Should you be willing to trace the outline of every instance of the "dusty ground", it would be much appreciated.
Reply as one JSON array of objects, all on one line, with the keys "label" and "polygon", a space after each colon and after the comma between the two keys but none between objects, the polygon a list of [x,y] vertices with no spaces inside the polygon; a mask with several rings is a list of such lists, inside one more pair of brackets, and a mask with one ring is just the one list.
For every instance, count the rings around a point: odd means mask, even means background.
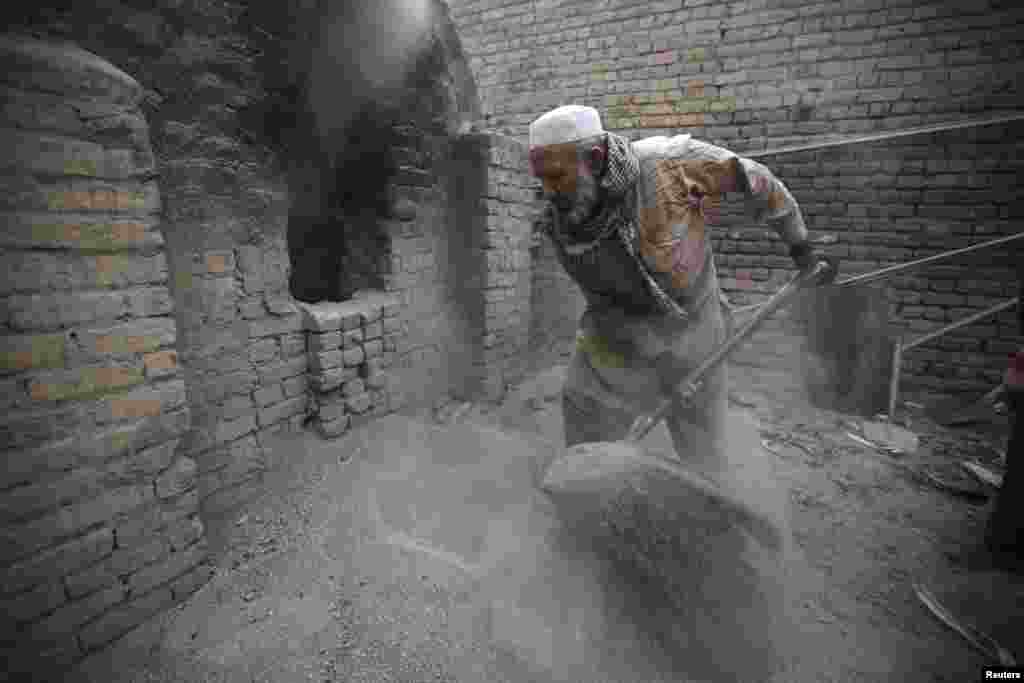
[{"label": "dusty ground", "polygon": [[[998,639],[1021,660],[1024,648],[1024,577],[989,568],[976,552],[987,511],[982,497],[973,499],[942,490],[920,476],[925,471],[985,494],[962,473],[956,461],[968,457],[994,466],[1005,443],[1005,425],[993,424],[985,430],[943,430],[922,417],[912,417],[909,426],[922,439],[916,454],[898,457],[881,453],[849,437],[860,428],[858,420],[809,407],[797,397],[778,395],[769,375],[735,371],[734,408],[755,419],[776,478],[789,486],[793,532],[808,566],[797,623],[799,637],[806,642],[788,682],[963,681],[976,680],[987,661],[921,606],[911,584],[922,580],[954,613]],[[465,667],[488,658],[457,649],[477,640],[480,624],[454,603],[465,587],[457,566],[473,553],[484,563],[490,550],[470,547],[470,532],[441,545],[465,550],[423,568],[422,586],[396,585],[387,573],[399,556],[383,555],[357,566],[341,552],[354,542],[335,525],[346,504],[338,480],[356,481],[365,443],[354,436],[326,445],[310,437],[280,443],[289,453],[291,466],[271,478],[267,495],[224,520],[211,520],[210,532],[220,551],[216,576],[187,604],[126,636],[116,647],[86,663],[71,679],[109,682],[128,681],[510,681],[565,680],[490,656],[487,671]],[[511,434],[537,434],[557,443],[561,434],[558,368],[531,378],[499,405],[451,406],[432,420],[491,425]],[[531,632],[527,622],[511,620],[507,636],[536,661],[557,659],[559,651],[544,651],[544,635]],[[505,495],[509,506],[518,492],[495,489],[490,505]],[[462,443],[468,451],[462,472],[475,466],[472,443]],[[391,451],[402,450],[392,434]],[[429,634],[448,633],[447,642]],[[509,451],[522,446],[510,438]]]}]

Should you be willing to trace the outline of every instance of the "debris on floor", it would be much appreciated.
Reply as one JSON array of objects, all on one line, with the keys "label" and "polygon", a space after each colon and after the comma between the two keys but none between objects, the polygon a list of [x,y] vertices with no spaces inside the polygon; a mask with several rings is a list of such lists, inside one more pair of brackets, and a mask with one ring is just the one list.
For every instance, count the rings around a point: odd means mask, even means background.
[{"label": "debris on floor", "polygon": [[974,647],[987,656],[999,662],[1001,666],[1010,667],[1017,666],[1012,654],[992,638],[983,632],[958,619],[941,604],[929,590],[919,583],[915,583],[914,590],[921,602],[940,620],[959,634]]},{"label": "debris on floor", "polygon": [[919,437],[909,430],[889,422],[875,421],[865,421],[862,425],[862,432],[865,439],[876,444],[879,449],[895,455],[909,455],[915,453],[919,446]]},{"label": "debris on floor", "polygon": [[1006,411],[1003,402],[1005,391],[1005,386],[1000,384],[979,398],[964,399],[958,396],[949,397],[939,400],[927,408],[927,413],[938,424],[951,427],[990,422],[997,417],[1005,415]]},{"label": "debris on floor", "polygon": [[936,488],[969,500],[982,502],[988,499],[989,495],[988,491],[972,484],[966,484],[944,474],[932,472],[925,469],[921,471],[921,475],[926,481]]},{"label": "debris on floor", "polygon": [[[494,657],[494,671],[454,670],[456,662],[477,662],[468,645],[485,636],[517,647],[520,656],[569,668],[582,641],[592,644],[585,664],[604,657],[593,642],[624,642],[634,635],[627,619],[600,619],[601,614],[643,617],[671,602],[626,585],[607,593],[608,605],[594,604],[605,575],[596,571],[584,581],[576,563],[557,566],[537,553],[549,534],[568,545],[576,536],[556,534],[546,514],[528,514],[514,478],[527,478],[521,452],[562,442],[559,391],[565,376],[563,367],[547,369],[504,398],[500,408],[451,401],[441,416],[458,422],[439,430],[429,410],[401,430],[374,422],[335,444],[301,439],[279,443],[295,473],[272,477],[266,495],[225,517],[217,577],[185,605],[153,623],[156,651],[141,640],[127,642],[89,665],[89,676],[68,683],[175,683],[198,680],[291,683],[301,681],[381,683],[396,680],[501,683],[564,680],[683,680],[608,669],[573,677]],[[781,395],[775,380],[736,370],[731,412],[751,419],[750,445],[737,453],[737,463],[750,468],[736,485],[762,494],[766,480],[780,487],[788,538],[802,561],[792,617],[780,623],[799,625],[793,668],[772,681],[969,680],[981,666],[1024,656],[1017,633],[1024,629],[1024,576],[971,559],[987,517],[978,502],[992,497],[1007,438],[999,421],[950,429],[915,411],[897,425],[821,409]],[[630,531],[646,524],[667,531],[678,512],[669,479],[653,482],[653,494],[666,505],[615,507],[601,521],[614,521],[615,550],[667,567],[663,544],[646,545]],[[706,618],[713,648],[735,658],[735,641],[767,642],[762,633],[783,636],[759,619],[718,627]],[[723,537],[718,554],[698,555],[712,596],[737,576]],[[508,601],[509,607],[496,613],[469,599],[478,580],[463,570],[499,561],[508,571],[494,572],[480,596]],[[395,458],[429,439],[456,438],[458,443],[439,443],[430,452],[446,465],[428,479],[423,458]],[[924,609],[912,586],[917,579],[942,600]],[[646,441],[654,453],[671,445],[667,430],[661,425]],[[560,635],[558,641],[544,640],[530,615],[536,613]],[[392,542],[398,529],[417,539],[432,537],[430,548]],[[362,543],[371,523],[390,528],[377,543]],[[760,550],[746,533],[734,540],[736,549]],[[391,477],[374,477],[388,457],[396,459]],[[379,510],[368,517],[371,488],[380,489]],[[688,584],[694,605],[705,605],[700,586]],[[690,515],[699,518],[703,507],[691,498]],[[962,632],[937,616],[945,610]],[[725,619],[739,622],[739,610],[729,609]],[[974,647],[958,647],[966,631]],[[474,514],[451,513],[471,503]],[[361,435],[381,429],[376,440],[365,440]],[[515,442],[516,458],[501,456]],[[652,658],[661,650],[651,645],[644,656]],[[667,639],[685,635],[665,627]],[[348,552],[349,543],[361,543],[359,553]],[[607,667],[624,657],[609,653]],[[696,525],[710,534],[714,524]]]},{"label": "debris on floor", "polygon": [[964,461],[960,465],[976,478],[980,482],[989,486],[996,490],[1001,488],[1003,481],[1003,475],[992,470],[980,464],[969,461]]},{"label": "debris on floor", "polygon": [[449,425],[457,423],[473,408],[473,403],[461,401],[451,401],[435,409],[434,414],[434,419],[437,424],[442,425]]}]

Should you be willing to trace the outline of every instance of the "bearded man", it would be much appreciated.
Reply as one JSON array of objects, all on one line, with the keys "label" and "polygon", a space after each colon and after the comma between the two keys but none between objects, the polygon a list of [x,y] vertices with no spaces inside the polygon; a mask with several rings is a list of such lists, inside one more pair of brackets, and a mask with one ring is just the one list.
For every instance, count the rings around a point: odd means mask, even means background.
[{"label": "bearded man", "polygon": [[566,445],[621,439],[637,416],[654,410],[661,396],[674,396],[677,400],[666,420],[678,458],[687,459],[713,457],[724,433],[727,408],[726,369],[724,363],[707,378],[695,399],[686,405],[679,397],[675,383],[726,339],[731,320],[719,285],[706,224],[714,220],[723,195],[732,191],[743,197],[751,219],[769,226],[789,245],[789,253],[801,270],[812,267],[822,255],[811,248],[801,211],[787,188],[763,165],[687,135],[653,137],[634,142],[604,130],[597,110],[570,104],[544,114],[528,127],[531,169],[549,202],[538,225],[550,237],[562,266],[583,292],[586,302],[563,394]]}]

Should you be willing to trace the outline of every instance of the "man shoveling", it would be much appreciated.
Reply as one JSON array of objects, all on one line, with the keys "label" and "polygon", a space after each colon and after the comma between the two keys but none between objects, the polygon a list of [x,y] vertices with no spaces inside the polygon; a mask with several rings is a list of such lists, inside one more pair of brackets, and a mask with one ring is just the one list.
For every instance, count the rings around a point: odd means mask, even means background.
[{"label": "man shoveling", "polygon": [[[671,395],[683,373],[726,339],[728,322],[705,225],[714,222],[723,193],[741,193],[752,219],[769,224],[787,243],[797,267],[807,269],[821,256],[810,247],[801,211],[786,187],[763,165],[687,135],[650,138],[633,143],[603,129],[597,110],[571,104],[546,113],[529,126],[532,173],[541,180],[549,205],[540,223],[554,245],[561,264],[583,292],[587,303],[564,390],[565,444],[621,439],[636,416],[653,408],[660,392]],[[678,456],[685,461],[694,456],[694,429],[718,443],[727,407],[726,371],[723,363],[709,377],[691,406],[678,405],[665,419]]]},{"label": "man shoveling", "polygon": [[[612,556],[665,586],[665,610],[649,602],[658,638],[667,638],[681,654],[686,675],[701,680],[732,681],[766,680],[782,666],[781,626],[786,621],[784,544],[786,534],[772,517],[787,505],[774,486],[756,437],[736,439],[744,425],[729,423],[725,364],[706,365],[712,352],[736,341],[720,287],[705,225],[714,222],[724,193],[741,193],[751,218],[775,228],[801,272],[816,273],[825,257],[810,247],[800,209],[786,187],[762,165],[686,135],[650,138],[633,143],[603,129],[597,110],[570,104],[539,117],[530,126],[530,163],[549,203],[540,222],[565,270],[581,289],[587,302],[562,395],[567,455],[550,465],[541,485],[547,493],[584,511],[579,529],[597,528]],[[673,444],[676,459],[650,458],[636,449],[609,444],[633,436],[637,417],[663,414]],[[697,387],[677,385],[695,368],[707,369]]]}]

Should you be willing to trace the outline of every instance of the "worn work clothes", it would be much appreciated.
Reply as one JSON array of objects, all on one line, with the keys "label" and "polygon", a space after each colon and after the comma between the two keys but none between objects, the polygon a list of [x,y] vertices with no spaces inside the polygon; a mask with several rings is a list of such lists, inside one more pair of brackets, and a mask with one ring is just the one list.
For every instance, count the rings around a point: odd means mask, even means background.
[{"label": "worn work clothes", "polygon": [[[786,187],[762,165],[686,135],[650,138],[633,143],[609,133],[608,168],[600,181],[608,205],[587,228],[591,241],[569,239],[556,211],[549,211],[540,225],[552,240],[561,264],[581,289],[589,306],[580,323],[579,337],[565,389],[566,437],[568,443],[613,439],[625,432],[634,417],[655,407],[659,396],[673,393],[668,379],[677,380],[726,339],[727,316],[720,305],[721,297],[707,226],[715,221],[724,196],[732,191],[743,198],[749,217],[770,226],[789,244],[805,241],[807,233],[800,209]],[[710,377],[693,408],[685,412],[681,406],[667,419],[678,449],[694,439],[685,436],[696,428],[714,440],[725,410],[725,366]],[[609,231],[603,221],[615,223]]]},{"label": "worn work clothes", "polygon": [[[585,442],[612,441],[623,438],[636,416],[656,410],[660,398],[676,393],[675,380],[680,379],[711,351],[727,338],[727,321],[718,297],[707,298],[690,323],[680,323],[664,316],[633,316],[614,309],[589,309],[581,320],[577,346],[570,363],[563,393],[563,410],[566,446]],[[678,398],[665,420],[677,454],[692,464],[708,458],[701,470],[714,471],[719,469],[712,461],[717,455],[727,413],[727,370],[724,362],[709,375],[694,400],[685,404]]]}]

